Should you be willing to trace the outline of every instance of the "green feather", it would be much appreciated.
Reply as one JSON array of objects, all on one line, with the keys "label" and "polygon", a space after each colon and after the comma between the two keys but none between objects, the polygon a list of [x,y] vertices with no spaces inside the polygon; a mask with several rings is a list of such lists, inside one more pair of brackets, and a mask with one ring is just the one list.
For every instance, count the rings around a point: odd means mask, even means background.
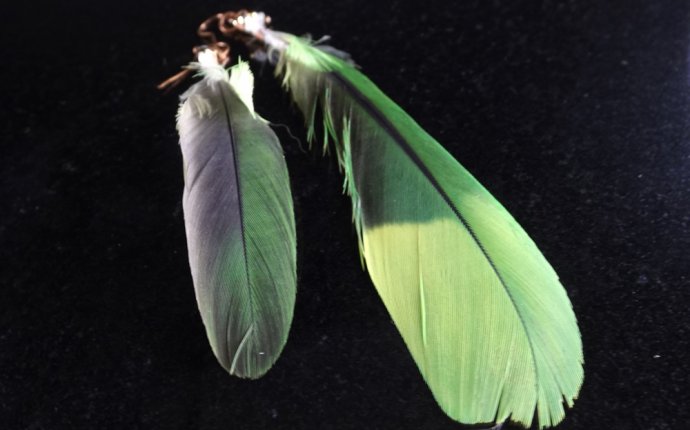
[{"label": "green feather", "polygon": [[276,70],[306,118],[311,138],[314,134],[317,110],[321,110],[324,128],[333,140],[345,178],[345,187],[352,200],[361,251],[372,280],[440,407],[453,419],[468,424],[514,421],[530,427],[536,412],[540,427],[554,426],[564,418],[566,404],[571,407],[584,379],[582,345],[574,312],[558,277],[527,234],[481,184],[394,102],[350,64],[292,35],[270,32],[285,42]]},{"label": "green feather", "polygon": [[178,118],[181,147],[185,164],[185,187],[183,201],[190,264],[199,308],[211,346],[219,362],[231,374],[248,378],[258,378],[268,371],[277,359],[286,342],[293,314],[296,285],[296,242],[293,207],[288,174],[282,150],[277,138],[266,122],[254,113],[252,103],[253,78],[247,64],[241,63],[231,69],[231,77],[219,64],[198,66],[204,78],[185,93]]}]

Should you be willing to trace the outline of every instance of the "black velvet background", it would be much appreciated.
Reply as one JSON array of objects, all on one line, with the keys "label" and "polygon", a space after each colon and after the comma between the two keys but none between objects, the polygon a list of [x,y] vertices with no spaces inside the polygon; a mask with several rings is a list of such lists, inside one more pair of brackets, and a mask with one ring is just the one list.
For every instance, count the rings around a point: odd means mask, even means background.
[{"label": "black velvet background", "polygon": [[[187,263],[181,202],[181,162],[174,125],[177,97],[156,93],[155,84],[189,61],[197,24],[213,12],[245,6],[263,9],[273,16],[276,28],[300,34],[332,35],[334,45],[353,54],[363,71],[449,149],[521,222],[562,277],[578,316],[585,348],[586,376],[580,398],[559,429],[682,429],[688,418],[689,347],[690,143],[690,6],[687,1],[586,2],[478,1],[405,3],[355,0],[339,2],[153,2],[125,0],[113,2],[16,2],[2,7],[0,203],[0,429],[459,429],[436,405],[367,276],[360,268],[348,199],[340,193],[342,180],[334,161],[300,149],[280,127],[277,131],[285,146],[295,199],[299,246],[299,292],[291,336],[280,360],[264,379],[250,383],[227,376],[210,352],[197,309]],[[304,137],[300,118],[267,69],[257,68],[257,111]]]}]

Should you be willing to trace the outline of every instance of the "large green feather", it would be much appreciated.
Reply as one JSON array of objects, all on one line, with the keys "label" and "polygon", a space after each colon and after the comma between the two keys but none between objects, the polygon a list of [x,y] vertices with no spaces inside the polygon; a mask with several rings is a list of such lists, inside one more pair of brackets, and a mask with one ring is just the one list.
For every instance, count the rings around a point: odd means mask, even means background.
[{"label": "large green feather", "polygon": [[204,78],[185,93],[178,118],[180,141],[185,167],[185,185],[183,201],[190,265],[199,308],[212,349],[222,366],[230,373],[241,377],[259,378],[274,364],[286,342],[293,314],[296,282],[296,244],[293,208],[288,175],[282,150],[276,136],[265,122],[253,112],[252,100],[253,78],[245,62],[233,67],[231,76],[217,63],[199,67]]},{"label": "large green feather", "polygon": [[540,427],[555,425],[564,418],[564,403],[572,406],[583,380],[583,357],[580,336],[573,310],[557,275],[522,228],[485,188],[425,131],[351,64],[294,36],[265,30],[266,41],[280,40],[277,71],[305,117],[313,138],[317,109],[321,111],[325,129],[334,141],[346,178],[346,188],[352,199],[361,251],[374,284],[440,406],[452,418],[466,424],[514,421],[530,427],[536,412]]}]

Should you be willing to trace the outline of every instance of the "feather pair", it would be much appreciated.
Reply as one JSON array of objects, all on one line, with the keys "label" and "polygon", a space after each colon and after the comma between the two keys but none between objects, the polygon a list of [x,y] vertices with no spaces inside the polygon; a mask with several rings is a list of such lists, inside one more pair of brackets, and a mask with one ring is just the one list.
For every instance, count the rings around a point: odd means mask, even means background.
[{"label": "feather pair", "polygon": [[[326,147],[331,139],[345,178],[345,188],[351,199],[361,255],[377,290],[439,405],[451,418],[466,424],[516,422],[529,428],[536,414],[540,428],[556,425],[577,396],[584,377],[582,347],[575,315],[558,277],[527,234],[482,185],[409,116],[351,64],[344,53],[289,34],[266,29],[264,14],[250,13],[231,23],[264,42],[263,58],[277,59],[276,72],[307,121],[309,139],[314,139],[318,116],[322,118]],[[204,79],[189,90],[179,116],[181,143],[186,164],[185,213],[191,265],[200,308],[214,352],[226,369],[240,376],[259,377],[274,362],[287,337],[294,299],[294,225],[287,174],[275,136],[238,95],[242,91],[232,85],[233,68],[228,81],[219,70],[209,71],[202,67]]]}]

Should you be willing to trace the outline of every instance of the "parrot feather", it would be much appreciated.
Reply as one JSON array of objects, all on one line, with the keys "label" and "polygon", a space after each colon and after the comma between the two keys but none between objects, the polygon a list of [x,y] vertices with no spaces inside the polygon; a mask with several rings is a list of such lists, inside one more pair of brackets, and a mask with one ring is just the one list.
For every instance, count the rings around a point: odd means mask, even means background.
[{"label": "parrot feather", "polygon": [[185,184],[183,196],[183,205],[190,266],[198,305],[211,347],[220,364],[231,374],[246,378],[258,378],[267,372],[278,358],[286,342],[292,319],[296,292],[296,240],[293,207],[288,174],[282,150],[276,136],[264,120],[254,113],[252,103],[253,77],[247,63],[240,63],[228,71],[211,58],[212,52],[191,67],[198,69],[202,78],[183,95],[178,115],[178,127],[183,158]]},{"label": "parrot feather", "polygon": [[262,35],[270,50],[279,52],[276,71],[306,119],[310,140],[314,137],[318,117],[322,118],[326,140],[332,140],[345,177],[345,191],[350,195],[361,252],[372,281],[439,405],[451,418],[466,424],[500,423],[510,419],[529,428],[536,415],[540,428],[556,425],[564,418],[565,405],[572,406],[584,379],[582,344],[573,308],[557,276],[538,248],[503,206],[431,136],[346,59],[292,35],[264,29]]}]

